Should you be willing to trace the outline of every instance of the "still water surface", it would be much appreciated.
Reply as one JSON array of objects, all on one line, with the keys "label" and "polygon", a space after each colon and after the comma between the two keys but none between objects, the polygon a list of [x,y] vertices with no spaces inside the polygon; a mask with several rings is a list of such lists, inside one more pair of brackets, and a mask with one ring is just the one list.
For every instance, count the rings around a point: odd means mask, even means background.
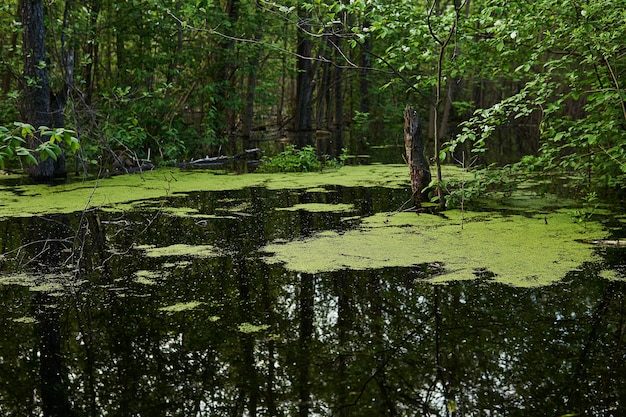
[{"label": "still water surface", "polygon": [[[228,192],[201,192],[144,203],[142,207],[121,214],[101,211],[30,218],[11,218],[0,221],[2,251],[9,254],[0,265],[4,272],[0,289],[0,414],[7,416],[458,416],[621,416],[626,404],[626,281],[601,279],[600,270],[625,271],[624,249],[601,248],[599,261],[585,264],[554,285],[522,289],[491,282],[489,276],[437,286],[428,281],[439,270],[436,264],[314,274],[296,273],[266,261],[262,248],[268,242],[301,238],[322,230],[348,231],[361,216],[398,209],[407,197],[403,190],[330,187],[322,192],[295,190],[270,191],[260,187]],[[320,212],[275,210],[311,202],[354,205],[349,212]],[[29,274],[10,275],[18,266]]]}]

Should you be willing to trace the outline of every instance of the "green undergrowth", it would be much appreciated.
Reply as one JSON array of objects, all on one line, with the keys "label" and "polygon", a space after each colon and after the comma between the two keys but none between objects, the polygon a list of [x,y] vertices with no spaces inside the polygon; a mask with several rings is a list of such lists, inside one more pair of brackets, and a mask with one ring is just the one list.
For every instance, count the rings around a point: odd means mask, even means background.
[{"label": "green undergrowth", "polygon": [[272,173],[283,172],[312,172],[341,167],[349,156],[345,148],[339,157],[334,159],[327,159],[323,160],[318,157],[316,148],[312,146],[305,146],[302,148],[296,148],[295,145],[287,145],[284,151],[271,157],[265,156],[262,157],[259,172],[268,172]]}]

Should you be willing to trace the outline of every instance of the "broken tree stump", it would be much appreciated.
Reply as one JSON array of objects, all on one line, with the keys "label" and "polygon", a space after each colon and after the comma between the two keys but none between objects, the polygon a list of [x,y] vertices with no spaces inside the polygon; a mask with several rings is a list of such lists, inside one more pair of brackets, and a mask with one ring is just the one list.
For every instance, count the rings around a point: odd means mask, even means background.
[{"label": "broken tree stump", "polygon": [[416,209],[420,209],[423,200],[428,201],[428,196],[426,190],[431,181],[431,176],[428,161],[425,155],[425,149],[422,138],[421,129],[416,111],[411,106],[407,105],[404,111],[404,139],[407,163],[409,165],[413,199]]}]

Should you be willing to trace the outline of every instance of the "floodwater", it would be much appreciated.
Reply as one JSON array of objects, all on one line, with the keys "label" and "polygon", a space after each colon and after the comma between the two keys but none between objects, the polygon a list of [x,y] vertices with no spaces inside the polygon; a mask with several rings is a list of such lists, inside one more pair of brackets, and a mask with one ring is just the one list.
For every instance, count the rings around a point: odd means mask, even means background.
[{"label": "floodwater", "polygon": [[[439,273],[443,265],[431,263],[360,270],[343,269],[313,274],[289,270],[279,263],[267,262],[266,243],[304,238],[329,230],[340,233],[353,229],[361,217],[397,209],[406,201],[406,190],[334,186],[321,190],[268,190],[260,186],[225,192],[197,192],[150,201],[125,212],[90,211],[81,213],[3,219],[0,223],[3,258],[0,291],[0,414],[7,416],[356,416],[624,416],[626,403],[626,292],[624,249],[598,246],[596,260],[582,264],[553,285],[518,287],[498,283],[488,274],[476,273],[476,279],[435,284],[429,279]],[[352,211],[276,210],[308,203],[352,204]],[[615,271],[616,279],[606,279],[601,271]]]}]

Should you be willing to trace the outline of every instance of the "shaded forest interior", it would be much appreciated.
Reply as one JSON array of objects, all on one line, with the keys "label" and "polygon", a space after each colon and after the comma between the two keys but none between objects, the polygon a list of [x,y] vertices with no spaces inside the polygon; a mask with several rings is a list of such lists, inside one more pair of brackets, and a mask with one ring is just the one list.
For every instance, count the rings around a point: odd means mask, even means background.
[{"label": "shaded forest interior", "polygon": [[428,1],[398,4],[394,1],[286,2],[235,0],[196,2],[177,0],[168,5],[152,1],[138,3],[91,0],[84,3],[13,0],[4,3],[1,14],[3,47],[0,57],[0,125],[11,127],[14,121],[74,130],[82,145],[75,159],[79,171],[149,161],[159,166],[208,156],[233,155],[261,145],[271,154],[284,149],[284,143],[316,147],[319,155],[337,156],[344,147],[352,155],[367,154],[373,146],[402,144],[402,109],[411,103],[423,123],[427,157],[457,164],[463,154],[478,152],[480,164],[524,162],[533,169],[570,171],[601,181],[606,188],[620,188],[625,175],[626,109],[621,81],[625,67],[625,31],[620,8],[607,1],[593,2],[571,1],[567,7],[545,0],[537,2],[482,0]]}]

